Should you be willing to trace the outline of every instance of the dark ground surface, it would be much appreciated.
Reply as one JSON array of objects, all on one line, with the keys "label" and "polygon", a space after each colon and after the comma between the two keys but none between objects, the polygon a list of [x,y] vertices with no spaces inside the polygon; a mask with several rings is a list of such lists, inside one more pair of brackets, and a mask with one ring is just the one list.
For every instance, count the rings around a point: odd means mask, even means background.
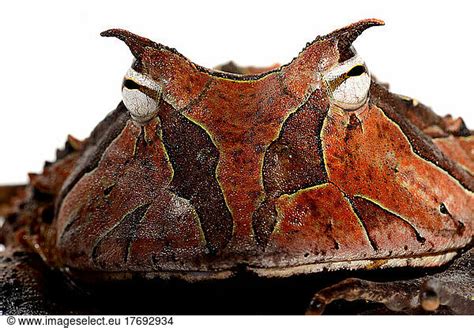
[{"label": "dark ground surface", "polygon": [[[439,308],[435,313],[439,314],[474,313],[473,291],[474,287],[473,260],[472,249],[459,258],[449,267],[427,270],[400,269],[365,272],[325,273],[282,279],[261,279],[244,272],[236,277],[227,280],[215,282],[185,283],[174,280],[163,281],[135,279],[128,282],[103,283],[78,287],[58,272],[50,271],[36,255],[18,252],[9,256],[4,255],[0,257],[0,309],[4,314],[249,314],[304,314],[315,292],[349,277],[357,277],[373,281],[384,282],[383,291],[389,296],[400,291],[416,297],[423,282],[429,279],[436,279],[450,294],[450,303]],[[407,309],[401,312],[392,312],[381,304],[360,300],[353,302],[338,300],[326,306],[325,314],[395,314],[399,313],[420,314],[426,313],[421,308]]]}]

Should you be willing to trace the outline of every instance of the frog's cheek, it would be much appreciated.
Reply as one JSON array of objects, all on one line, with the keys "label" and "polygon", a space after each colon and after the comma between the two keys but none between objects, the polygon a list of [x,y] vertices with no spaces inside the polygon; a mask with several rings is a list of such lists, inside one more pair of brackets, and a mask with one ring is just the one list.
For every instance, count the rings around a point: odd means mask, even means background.
[{"label": "frog's cheek", "polygon": [[133,119],[139,122],[147,121],[153,117],[156,113],[158,109],[158,105],[157,101],[151,98],[137,89],[129,89],[124,87],[122,91],[123,101],[125,105]]}]

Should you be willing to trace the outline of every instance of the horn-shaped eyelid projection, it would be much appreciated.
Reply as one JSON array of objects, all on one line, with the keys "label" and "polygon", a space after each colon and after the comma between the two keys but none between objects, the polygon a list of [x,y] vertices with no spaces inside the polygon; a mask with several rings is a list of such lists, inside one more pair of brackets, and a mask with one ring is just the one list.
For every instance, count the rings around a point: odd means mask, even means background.
[{"label": "horn-shaped eyelid projection", "polygon": [[121,29],[110,29],[99,33],[103,37],[115,37],[124,42],[128,46],[135,58],[139,59],[145,47],[143,43],[139,41],[143,38],[128,31]]},{"label": "horn-shaped eyelid projection", "polygon": [[183,55],[173,48],[168,47],[137,35],[122,29],[112,29],[102,32],[100,36],[109,37],[115,37],[125,42],[130,49],[135,58],[139,60],[143,58],[147,48],[152,48],[161,51],[168,51],[178,56],[190,64],[196,69],[209,75],[234,80],[257,80],[277,71],[281,71],[290,66],[300,57],[305,56],[304,53],[316,51],[321,51],[318,44],[327,40],[335,40],[341,56],[345,53],[355,39],[365,30],[370,27],[384,25],[382,20],[370,18],[357,22],[323,36],[319,36],[312,42],[308,43],[306,47],[300,52],[299,56],[295,58],[289,63],[268,71],[257,74],[235,74],[223,72],[206,68],[191,62]]},{"label": "horn-shaped eyelid projection", "polygon": [[386,23],[382,20],[374,18],[367,18],[369,19],[364,19],[357,22],[351,24],[345,27],[333,31],[330,35],[338,35],[341,37],[345,36],[346,40],[353,42],[362,32],[371,27],[378,26],[382,26]]},{"label": "horn-shaped eyelid projection", "polygon": [[359,21],[348,26],[337,30],[328,35],[333,37],[338,40],[338,47],[342,62],[350,57],[350,49],[354,41],[367,29],[374,26],[381,26],[385,25],[384,21],[378,19],[372,18]]},{"label": "horn-shaped eyelid projection", "polygon": [[121,29],[109,29],[99,34],[103,37],[115,37],[123,41],[129,48],[135,58],[140,59],[144,52],[146,47],[160,48],[160,45],[146,38],[137,35],[125,30]]}]

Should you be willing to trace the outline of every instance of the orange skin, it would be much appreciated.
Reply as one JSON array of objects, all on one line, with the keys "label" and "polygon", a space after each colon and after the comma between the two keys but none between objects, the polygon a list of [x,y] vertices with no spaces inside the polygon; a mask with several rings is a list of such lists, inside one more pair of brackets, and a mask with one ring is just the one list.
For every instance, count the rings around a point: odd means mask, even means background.
[{"label": "orange skin", "polygon": [[[426,242],[419,243],[415,248],[410,248],[403,250],[409,254],[417,252],[437,252],[462,246],[463,242],[456,236],[472,236],[472,218],[474,214],[474,198],[471,192],[461,187],[456,180],[431,163],[422,159],[413,152],[407,139],[394,122],[387,118],[379,108],[375,106],[360,109],[360,114],[356,114],[359,126],[355,129],[348,130],[349,114],[337,108],[330,109],[323,131],[323,144],[328,171],[329,179],[341,188],[348,197],[369,199],[410,224]],[[380,237],[386,245],[386,250],[379,248],[379,252],[402,249],[406,240],[410,241],[414,236],[405,234],[406,238],[391,238],[387,241]],[[441,213],[439,208],[442,201],[449,210],[450,215]],[[385,235],[390,232],[385,226]],[[351,156],[347,156],[350,150]]]}]

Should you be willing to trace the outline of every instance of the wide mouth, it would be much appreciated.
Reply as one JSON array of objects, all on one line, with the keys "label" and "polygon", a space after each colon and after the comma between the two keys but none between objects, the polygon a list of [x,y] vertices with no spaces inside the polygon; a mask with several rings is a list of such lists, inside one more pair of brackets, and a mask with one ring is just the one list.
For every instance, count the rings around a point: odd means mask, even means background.
[{"label": "wide mouth", "polygon": [[391,258],[386,257],[341,261],[323,261],[319,262],[277,267],[266,267],[254,264],[242,265],[237,265],[220,269],[197,271],[189,270],[135,271],[104,271],[82,270],[70,267],[63,268],[63,271],[73,278],[86,282],[104,281],[119,281],[130,280],[139,277],[144,280],[161,279],[169,280],[174,279],[190,282],[208,281],[228,279],[244,272],[249,273],[261,278],[288,278],[293,276],[308,275],[324,272],[339,272],[359,270],[374,270],[400,268],[434,268],[442,266],[453,260],[458,253],[458,250],[448,250],[446,251],[430,254],[422,254],[414,256],[403,256]]}]

